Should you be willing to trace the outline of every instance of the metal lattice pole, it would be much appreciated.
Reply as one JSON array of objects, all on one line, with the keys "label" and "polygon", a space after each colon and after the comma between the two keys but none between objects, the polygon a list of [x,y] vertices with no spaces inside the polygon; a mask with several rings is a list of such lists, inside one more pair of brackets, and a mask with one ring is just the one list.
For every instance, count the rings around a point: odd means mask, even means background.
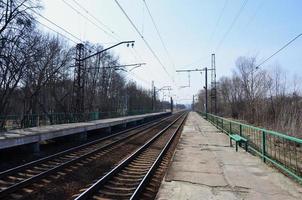
[{"label": "metal lattice pole", "polygon": [[84,95],[85,79],[84,75],[85,75],[84,63],[82,59],[84,52],[84,44],[80,43],[76,45],[76,56],[75,63],[74,82],[74,88],[73,86],[74,92],[74,105],[73,103],[74,108],[73,108],[75,113],[83,113],[84,111]]}]

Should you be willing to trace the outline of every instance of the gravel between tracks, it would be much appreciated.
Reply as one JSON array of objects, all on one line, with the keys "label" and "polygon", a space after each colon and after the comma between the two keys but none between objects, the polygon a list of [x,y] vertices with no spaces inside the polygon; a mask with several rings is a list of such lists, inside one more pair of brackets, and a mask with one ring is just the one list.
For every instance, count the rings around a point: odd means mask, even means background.
[{"label": "gravel between tracks", "polygon": [[113,149],[105,153],[101,153],[97,155],[98,159],[89,161],[83,165],[77,165],[70,167],[62,173],[62,172],[51,175],[40,181],[27,187],[21,191],[16,192],[12,197],[19,199],[72,199],[73,195],[79,192],[79,190],[95,180],[95,178],[101,176],[110,169],[117,164],[124,158],[136,149],[150,138],[160,130],[165,125],[161,125],[151,131],[146,131],[135,136],[128,142],[124,142],[118,145]]}]

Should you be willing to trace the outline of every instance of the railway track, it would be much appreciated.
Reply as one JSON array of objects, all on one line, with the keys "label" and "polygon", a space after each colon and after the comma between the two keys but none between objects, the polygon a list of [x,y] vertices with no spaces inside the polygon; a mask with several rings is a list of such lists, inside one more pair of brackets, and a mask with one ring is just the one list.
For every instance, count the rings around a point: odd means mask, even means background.
[{"label": "railway track", "polygon": [[74,196],[76,200],[93,199],[149,199],[151,195],[147,193],[142,194],[149,182],[151,178],[159,167],[166,153],[183,124],[187,114],[185,113],[179,117],[158,133],[136,151],[124,160],[118,165],[97,181],[86,189],[80,194]]},{"label": "railway track", "polygon": [[155,122],[151,122],[140,126],[125,130],[98,140],[81,145],[35,161],[10,169],[0,173],[0,197],[5,199],[8,197],[17,198],[22,198],[22,194],[14,194],[15,191],[19,191],[23,189],[26,191],[26,186],[34,183],[50,175],[61,172],[71,167],[78,166],[82,166],[88,163],[92,160],[100,158],[103,155],[112,150],[123,143],[125,143],[132,138],[147,131],[153,129],[157,127],[165,126],[164,124],[173,118],[171,116]]}]

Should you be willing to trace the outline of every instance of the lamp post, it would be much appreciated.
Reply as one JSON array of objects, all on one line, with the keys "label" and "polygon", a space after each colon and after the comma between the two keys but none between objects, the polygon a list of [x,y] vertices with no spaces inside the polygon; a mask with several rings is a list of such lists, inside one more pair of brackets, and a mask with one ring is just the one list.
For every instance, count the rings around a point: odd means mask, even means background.
[{"label": "lamp post", "polygon": [[99,51],[86,57],[78,59],[81,61],[84,61],[90,58],[100,54],[113,48],[123,44],[126,44],[128,48],[131,44],[131,47],[135,47],[134,46],[135,41],[124,41],[119,43],[118,43],[109,47]]}]

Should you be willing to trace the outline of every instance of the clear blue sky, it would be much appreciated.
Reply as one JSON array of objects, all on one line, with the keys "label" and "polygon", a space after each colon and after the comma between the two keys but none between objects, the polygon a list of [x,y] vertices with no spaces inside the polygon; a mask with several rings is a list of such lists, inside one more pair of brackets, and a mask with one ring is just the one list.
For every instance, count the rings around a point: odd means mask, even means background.
[{"label": "clear blue sky", "polygon": [[[267,57],[291,39],[302,32],[302,10],[302,0],[248,0],[240,15],[217,50],[218,45],[229,28],[240,8],[245,0],[188,0],[184,1],[166,0],[146,0],[169,52],[170,56],[167,55],[161,44],[142,0],[119,0],[120,3],[159,57],[167,69],[170,75],[174,77],[174,82],[166,74],[160,65],[134,30],[117,5],[114,0],[76,0],[82,5],[93,15],[99,19],[118,35],[121,40],[136,40],[135,51],[124,47],[118,47],[113,52],[120,57],[121,63],[146,62],[147,66],[135,70],[129,77],[135,80],[144,87],[150,88],[152,79],[157,86],[174,85],[173,93],[180,99],[188,99],[181,102],[190,104],[192,96],[204,85],[204,78],[198,73],[191,73],[191,87],[183,89],[177,87],[188,84],[187,74],[176,74],[174,69],[210,67],[210,59],[211,53],[216,53],[217,76],[231,75],[234,68],[236,59],[240,56],[257,56],[259,62]],[[113,38],[107,35],[70,8],[61,0],[43,0],[42,4],[45,8],[40,12],[45,16],[82,39],[103,44],[107,46],[117,42]],[[302,74],[302,61],[301,57],[302,47],[302,37],[285,50],[269,61],[263,67],[268,69],[272,66],[278,64],[285,69],[289,80],[295,74]],[[64,0],[88,17],[86,12],[82,10],[71,0]],[[40,18],[40,21],[58,30],[50,24]],[[104,25],[98,25],[108,31]],[[217,23],[220,15],[220,21]]]}]

